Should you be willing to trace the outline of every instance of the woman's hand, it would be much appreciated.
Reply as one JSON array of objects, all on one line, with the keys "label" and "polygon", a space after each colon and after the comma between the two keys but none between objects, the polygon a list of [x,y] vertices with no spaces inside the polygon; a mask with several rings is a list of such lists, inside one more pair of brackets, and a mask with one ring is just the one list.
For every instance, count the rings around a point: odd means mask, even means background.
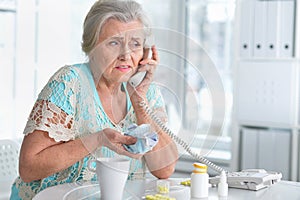
[{"label": "woman's hand", "polygon": [[100,146],[104,146],[119,154],[127,156],[133,158],[138,159],[142,157],[144,155],[140,154],[133,154],[129,152],[125,149],[123,145],[125,144],[127,145],[131,145],[136,143],[137,139],[134,137],[123,135],[119,132],[115,130],[110,128],[106,128],[98,133],[98,138]]},{"label": "woman's hand", "polygon": [[130,95],[131,100],[135,101],[142,100],[141,98],[145,98],[150,84],[153,80],[155,70],[159,62],[159,58],[157,50],[155,46],[154,45],[151,47],[152,53],[151,58],[147,58],[141,61],[140,62],[141,67],[138,68],[138,72],[146,71],[147,72],[142,82],[135,88],[134,88],[129,84],[127,84],[127,88]]}]

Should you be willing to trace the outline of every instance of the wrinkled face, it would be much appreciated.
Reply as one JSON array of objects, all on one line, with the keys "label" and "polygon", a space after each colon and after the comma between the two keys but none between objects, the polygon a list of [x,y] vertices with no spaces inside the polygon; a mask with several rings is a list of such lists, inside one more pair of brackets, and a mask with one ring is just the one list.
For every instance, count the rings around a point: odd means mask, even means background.
[{"label": "wrinkled face", "polygon": [[109,19],[103,26],[99,37],[97,46],[90,55],[90,62],[94,77],[95,81],[102,76],[106,81],[114,83],[117,82],[125,82],[136,72],[139,62],[143,56],[143,47],[145,39],[145,36],[142,23],[138,21],[133,21],[126,23],[124,23],[114,19]]}]

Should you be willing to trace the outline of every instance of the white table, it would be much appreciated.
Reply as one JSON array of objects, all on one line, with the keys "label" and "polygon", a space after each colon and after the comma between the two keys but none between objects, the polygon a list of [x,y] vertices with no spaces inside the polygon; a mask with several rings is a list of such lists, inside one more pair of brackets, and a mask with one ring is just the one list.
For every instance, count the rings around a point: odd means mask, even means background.
[{"label": "white table", "polygon": [[[268,188],[257,191],[252,191],[239,189],[229,188],[228,200],[286,200],[300,200],[300,183],[298,182],[282,181]],[[52,187],[46,189],[37,194],[34,200],[44,200],[63,199],[67,200],[72,199],[100,199],[99,185],[96,183],[85,182],[87,183],[77,183],[65,184]],[[124,195],[124,199],[129,200],[135,200],[142,199],[147,194],[155,194],[156,180],[152,179],[146,179],[148,180],[127,181],[125,190]],[[182,186],[178,184],[184,179],[170,179],[171,185],[172,187],[176,188],[176,192],[189,191],[189,187]],[[208,200],[218,200],[223,199],[218,197],[217,188],[213,187],[209,189],[209,196]],[[185,197],[187,198],[182,198],[183,200],[190,199],[189,197]]]}]

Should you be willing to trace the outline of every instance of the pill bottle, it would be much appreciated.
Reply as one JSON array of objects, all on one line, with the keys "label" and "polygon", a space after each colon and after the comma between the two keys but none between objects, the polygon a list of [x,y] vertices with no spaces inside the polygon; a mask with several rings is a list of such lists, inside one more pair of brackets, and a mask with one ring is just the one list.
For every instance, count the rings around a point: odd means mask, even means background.
[{"label": "pill bottle", "polygon": [[209,177],[207,173],[207,166],[201,163],[193,163],[194,169],[191,175],[191,197],[194,198],[208,198]]}]

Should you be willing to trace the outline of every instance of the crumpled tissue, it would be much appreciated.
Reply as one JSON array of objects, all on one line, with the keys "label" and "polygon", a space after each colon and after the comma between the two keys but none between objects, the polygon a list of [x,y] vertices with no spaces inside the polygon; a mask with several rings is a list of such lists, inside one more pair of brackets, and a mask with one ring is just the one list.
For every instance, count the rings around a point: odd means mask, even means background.
[{"label": "crumpled tissue", "polygon": [[131,145],[124,145],[125,149],[130,152],[136,154],[143,154],[153,149],[153,148],[158,142],[158,136],[156,132],[151,131],[151,129],[150,124],[143,124],[138,126],[135,124],[133,124],[128,127],[126,132],[123,134],[126,135],[132,136],[137,138],[137,142],[135,144]]}]

